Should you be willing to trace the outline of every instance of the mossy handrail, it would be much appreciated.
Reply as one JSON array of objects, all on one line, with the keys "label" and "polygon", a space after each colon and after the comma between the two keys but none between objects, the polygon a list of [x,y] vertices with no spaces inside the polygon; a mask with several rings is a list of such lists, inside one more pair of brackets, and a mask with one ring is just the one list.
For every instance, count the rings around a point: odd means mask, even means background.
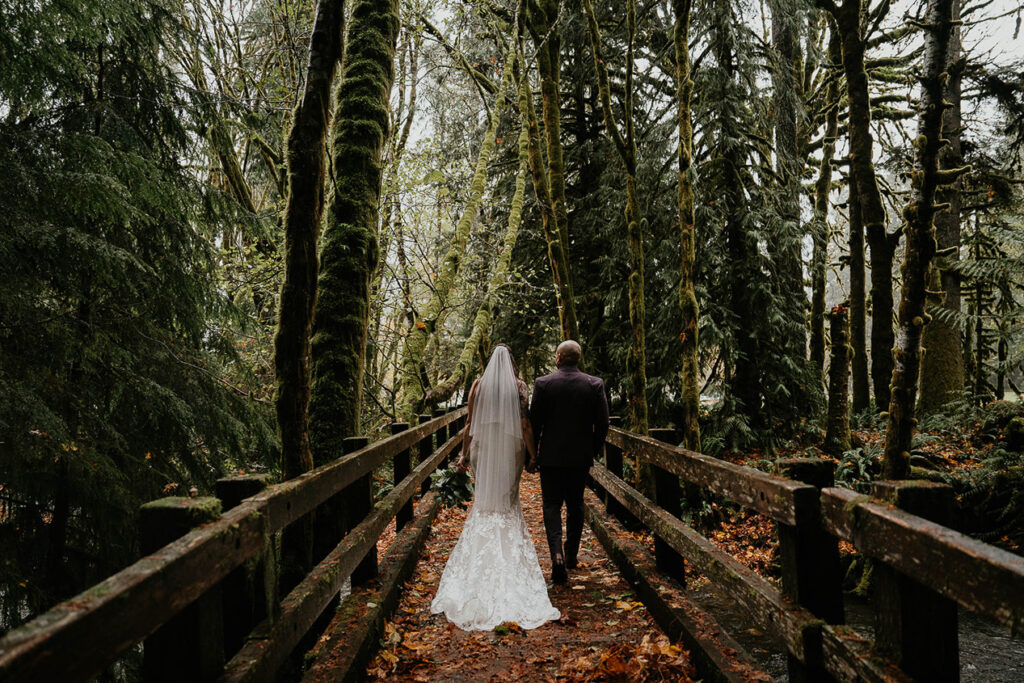
[{"label": "mossy handrail", "polygon": [[[742,466],[612,427],[606,440],[606,465],[596,464],[590,472],[596,488],[604,491],[607,510],[631,523],[644,526],[659,540],[654,553],[675,552],[708,577],[723,584],[731,598],[740,604],[757,624],[780,639],[798,666],[826,673],[837,680],[897,680],[922,676],[921,669],[941,672],[941,680],[954,680],[958,671],[956,654],[938,664],[935,652],[927,652],[893,613],[898,609],[921,617],[914,629],[937,629],[955,651],[957,634],[956,604],[1001,623],[1016,637],[1024,624],[1024,558],[976,540],[938,523],[949,518],[944,512],[951,499],[947,487],[926,482],[875,482],[872,497],[833,487],[833,463],[809,458],[780,461],[780,468],[808,484]],[[679,504],[679,481],[771,518],[778,526],[783,582],[781,591],[665,509]],[[840,578],[835,570],[837,539],[845,540],[886,570],[879,580],[899,606],[874,604],[882,620],[898,622],[869,644],[844,627]],[[657,477],[672,479],[671,486],[657,486],[652,501],[623,480],[623,455],[653,465]],[[934,522],[911,512],[935,517]],[[686,582],[680,567],[677,577]]]},{"label": "mossy handrail", "polygon": [[459,445],[454,423],[465,417],[466,408],[459,408],[386,438],[286,482],[272,486],[223,513],[217,520],[199,527],[9,633],[0,640],[0,681],[57,680],[88,680],[222,581],[230,572],[263,551],[269,537],[310,512],[389,459],[412,448],[436,432],[452,437],[396,486],[363,524],[352,530],[337,548],[351,545],[350,555],[365,554],[365,543],[352,540],[374,529],[374,540],[403,504],[415,494],[431,470]]}]

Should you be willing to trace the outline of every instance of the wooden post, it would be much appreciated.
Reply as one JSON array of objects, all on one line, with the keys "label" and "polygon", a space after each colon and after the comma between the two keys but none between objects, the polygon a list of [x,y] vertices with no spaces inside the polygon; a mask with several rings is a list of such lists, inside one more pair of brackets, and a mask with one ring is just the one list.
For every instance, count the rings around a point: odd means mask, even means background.
[{"label": "wooden post", "polygon": [[[372,481],[372,476],[369,472],[338,494],[345,501],[344,528],[346,534],[361,522],[373,510]],[[351,582],[353,587],[364,584],[376,577],[378,568],[376,547],[373,547],[352,573]],[[343,442],[343,449],[345,454],[350,454],[365,447],[368,443],[368,437],[347,437]]]},{"label": "wooden post", "polygon": [[[221,584],[223,599],[225,653],[230,655],[238,651],[242,646],[247,636],[255,626],[277,610],[277,582],[274,543],[269,538],[263,552],[230,572]],[[233,508],[245,499],[263,491],[270,484],[270,474],[250,474],[218,479],[215,486],[215,492],[225,511]]]},{"label": "wooden post", "polygon": [[[435,432],[435,450],[440,448],[447,442],[449,427],[442,427]],[[442,408],[436,408],[433,412],[433,417],[436,418],[444,416],[447,411]],[[448,457],[438,465],[438,469],[446,469],[448,465]]]},{"label": "wooden post", "polygon": [[[655,503],[673,516],[679,518],[681,513],[681,491],[679,477],[652,464],[655,482]],[[684,559],[662,539],[655,537],[655,552],[656,564],[659,571],[679,582],[684,587],[686,583]],[[675,445],[679,442],[675,430],[667,428],[655,428],[649,430],[649,435],[654,439]]]},{"label": "wooden post", "polygon": [[[620,479],[623,479],[623,457],[622,450],[617,446],[609,442],[605,442],[605,465],[609,472]],[[605,497],[605,504],[607,513],[622,521],[624,520],[625,509],[611,494],[606,492]],[[609,420],[611,427],[621,428],[622,418],[618,416],[611,416]]]},{"label": "wooden post", "polygon": [[[447,433],[448,439],[453,438],[459,434],[461,429],[460,425],[462,418],[458,418],[449,423]],[[461,454],[461,441],[453,450],[448,460],[446,460],[446,466]],[[449,413],[456,411],[459,407],[453,407],[448,409]]]},{"label": "wooden post", "polygon": [[[167,683],[183,681],[212,681],[219,675],[225,662],[224,647],[223,605],[220,587],[216,585],[144,640],[142,680],[148,683]],[[140,544],[142,552],[148,555],[189,532],[192,528],[217,520],[221,513],[221,501],[212,497],[187,498],[169,497],[146,503],[140,508]]]},{"label": "wooden post", "polygon": [[[914,680],[942,683],[960,680],[957,606],[955,602],[920,584],[880,562],[874,562],[872,603],[875,608],[876,648],[891,659]],[[934,482],[933,481],[879,481],[872,484],[872,496],[912,514],[947,526],[951,520],[953,499],[951,486]]]},{"label": "wooden post", "polygon": [[[393,461],[393,486],[397,487],[411,471],[410,449],[406,449],[395,455]],[[411,498],[401,507],[396,516],[396,532],[401,530],[413,517],[413,502]],[[409,429],[409,424],[404,422],[391,423],[391,433],[396,434]]]},{"label": "wooden post", "polygon": [[[423,462],[428,459],[433,452],[433,447],[434,435],[430,434],[423,438],[417,445],[418,453],[418,464]],[[420,492],[421,496],[429,492],[431,481],[428,476],[424,481],[421,486]],[[420,424],[424,424],[432,419],[430,414],[420,414],[418,418]]]},{"label": "wooden post", "polygon": [[[807,520],[800,520],[797,526],[779,525],[780,553],[784,591],[799,604],[829,624],[845,624],[842,591],[842,574],[839,558],[838,539],[821,529],[820,515],[812,512]],[[790,458],[777,461],[776,466],[780,475],[821,489],[834,486],[835,463],[817,458]]]},{"label": "wooden post", "polygon": [[[829,624],[841,624],[845,623],[842,593],[842,575],[839,561],[838,540],[822,529],[819,504],[807,504],[801,509],[796,510],[797,525],[778,524],[779,554],[782,573],[783,594]],[[776,466],[780,475],[820,488],[834,486],[835,463],[817,458],[791,458],[777,461]],[[791,655],[787,655],[790,682],[831,680],[821,662],[802,663]]]}]

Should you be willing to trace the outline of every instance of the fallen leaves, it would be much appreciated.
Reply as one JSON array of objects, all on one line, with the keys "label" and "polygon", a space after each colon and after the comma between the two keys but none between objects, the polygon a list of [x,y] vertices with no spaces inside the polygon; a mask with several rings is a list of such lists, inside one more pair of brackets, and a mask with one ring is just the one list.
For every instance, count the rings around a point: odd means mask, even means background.
[{"label": "fallen leaves", "polygon": [[[461,532],[466,511],[455,508],[440,511],[413,576],[405,584],[401,601],[381,636],[381,648],[365,671],[370,680],[437,681],[463,680],[596,681],[692,681],[687,654],[663,635],[587,528],[585,528],[579,568],[572,572],[570,585],[548,587],[552,603],[563,613],[560,619],[529,631],[510,621],[490,631],[465,632],[452,625],[441,615],[432,615],[429,608],[449,554]],[[538,477],[525,476],[521,492],[524,510],[545,577],[551,576],[542,523]]]}]

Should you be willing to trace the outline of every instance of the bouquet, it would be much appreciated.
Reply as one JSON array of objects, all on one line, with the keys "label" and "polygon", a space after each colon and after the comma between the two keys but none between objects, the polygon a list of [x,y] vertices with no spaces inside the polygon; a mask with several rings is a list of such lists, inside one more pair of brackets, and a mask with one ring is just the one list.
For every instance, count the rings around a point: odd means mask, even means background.
[{"label": "bouquet", "polygon": [[464,509],[473,495],[474,487],[468,473],[464,471],[460,472],[453,463],[447,469],[434,471],[430,476],[432,481],[432,487],[438,494],[442,508],[458,507]]}]

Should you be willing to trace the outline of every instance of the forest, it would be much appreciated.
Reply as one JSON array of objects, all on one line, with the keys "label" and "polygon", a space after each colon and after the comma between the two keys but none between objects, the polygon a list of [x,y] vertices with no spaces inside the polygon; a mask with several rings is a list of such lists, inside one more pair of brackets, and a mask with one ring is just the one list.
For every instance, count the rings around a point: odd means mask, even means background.
[{"label": "forest", "polygon": [[[340,457],[346,436],[383,438],[392,423],[463,403],[495,344],[507,343],[527,384],[552,370],[559,341],[579,340],[585,371],[604,378],[612,411],[633,432],[673,426],[687,449],[770,471],[777,458],[810,455],[833,459],[840,484],[864,493],[872,480],[920,478],[949,483],[956,493],[958,529],[1016,553],[1024,543],[1024,9],[1008,0],[0,0],[0,634],[138,559],[138,507],[158,497],[208,494],[218,476],[258,472],[283,482]],[[722,524],[723,516],[710,501],[686,500],[695,524]],[[308,565],[308,539],[285,538],[285,568]],[[626,473],[646,489],[645,471]]]}]

